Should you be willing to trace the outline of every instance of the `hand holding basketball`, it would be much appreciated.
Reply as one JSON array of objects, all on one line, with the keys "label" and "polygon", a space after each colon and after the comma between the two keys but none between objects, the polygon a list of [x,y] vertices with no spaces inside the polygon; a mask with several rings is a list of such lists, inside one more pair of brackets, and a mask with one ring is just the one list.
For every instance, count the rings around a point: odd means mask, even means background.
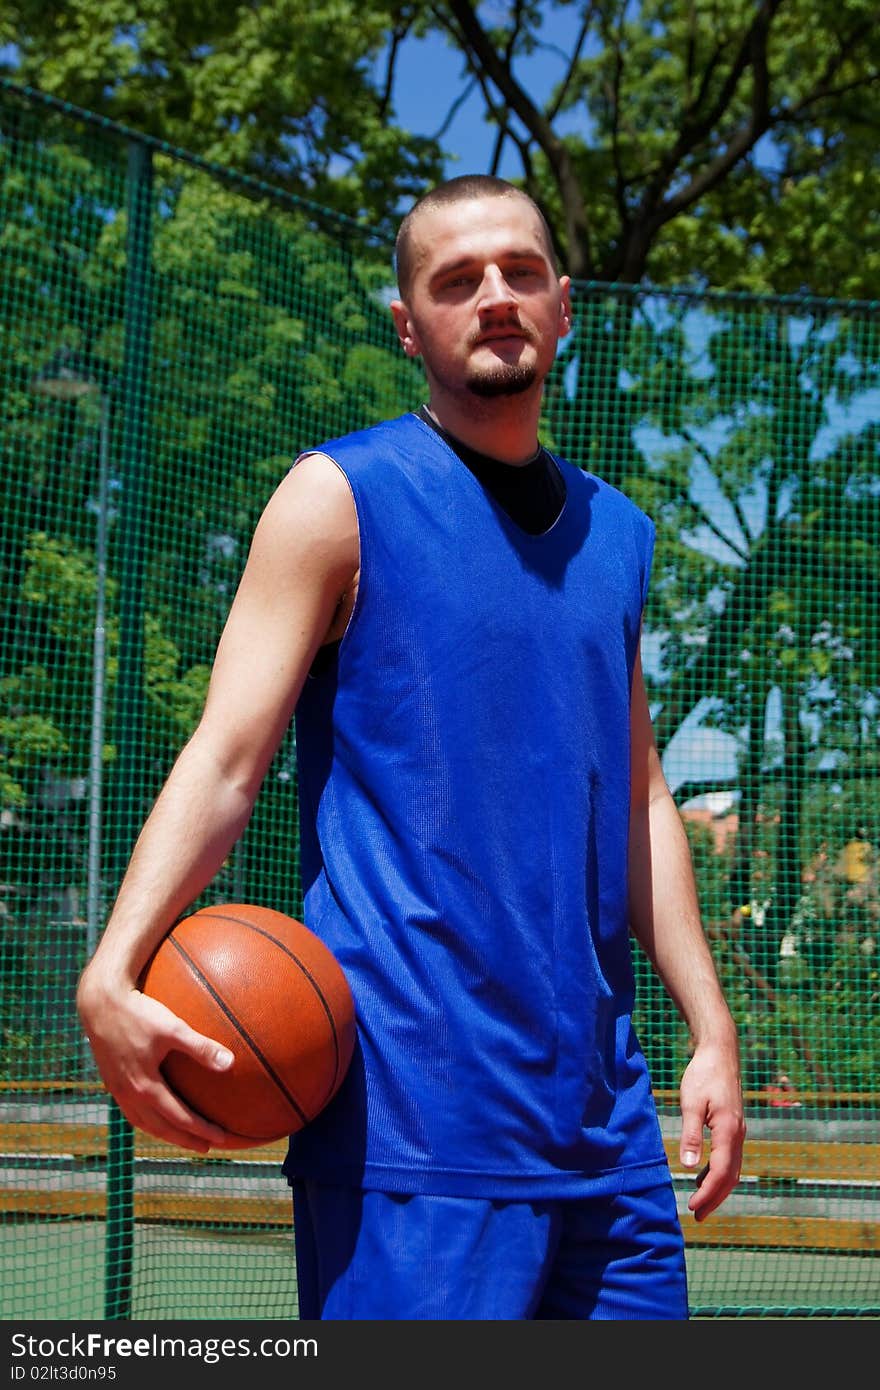
[{"label": "hand holding basketball", "polygon": [[229,1048],[235,1059],[228,1071],[213,1071],[182,1052],[170,1051],[161,1068],[169,1085],[200,1115],[242,1139],[242,1148],[283,1138],[308,1124],[335,1096],[351,1061],[355,1039],[354,1003],[341,966],[323,942],[299,921],[271,908],[250,904],[225,903],[200,909],[180,921],[163,940],[144,971],[140,987],[195,1029]]}]

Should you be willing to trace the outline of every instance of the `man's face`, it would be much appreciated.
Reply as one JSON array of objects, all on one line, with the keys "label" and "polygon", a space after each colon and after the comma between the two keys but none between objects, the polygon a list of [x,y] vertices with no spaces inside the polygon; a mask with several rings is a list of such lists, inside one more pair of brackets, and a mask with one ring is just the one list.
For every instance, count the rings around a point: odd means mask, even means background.
[{"label": "man's face", "polygon": [[422,212],[413,228],[413,270],[406,302],[394,301],[391,307],[400,340],[408,356],[421,356],[432,391],[484,399],[515,395],[541,385],[553,363],[558,340],[570,330],[569,280],[556,274],[539,217],[526,198],[507,196],[468,200]]}]

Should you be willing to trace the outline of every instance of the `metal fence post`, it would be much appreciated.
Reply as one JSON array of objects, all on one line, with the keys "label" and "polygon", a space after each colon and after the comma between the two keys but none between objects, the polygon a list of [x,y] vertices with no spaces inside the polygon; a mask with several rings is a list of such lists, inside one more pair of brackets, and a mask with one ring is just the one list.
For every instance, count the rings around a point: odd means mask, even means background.
[{"label": "metal fence post", "polygon": [[[120,560],[120,644],[117,694],[116,845],[116,880],[121,879],[140,827],[144,715],[144,527],[147,505],[149,474],[148,438],[149,428],[148,376],[152,311],[151,276],[152,157],[149,147],[131,140],[128,145],[127,188],[127,237],[124,359],[121,385],[123,422],[122,457],[122,500],[119,534]],[[109,1115],[105,1287],[105,1318],[124,1321],[130,1317],[134,1234],[134,1134],[115,1102],[111,1102]]]}]

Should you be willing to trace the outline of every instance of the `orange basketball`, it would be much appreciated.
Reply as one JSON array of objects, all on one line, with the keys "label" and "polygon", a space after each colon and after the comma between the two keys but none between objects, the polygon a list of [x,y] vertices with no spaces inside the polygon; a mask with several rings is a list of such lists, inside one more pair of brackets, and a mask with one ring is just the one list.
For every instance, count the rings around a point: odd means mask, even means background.
[{"label": "orange basketball", "polygon": [[160,944],[143,974],[141,988],[200,1032],[229,1047],[236,1059],[226,1072],[213,1072],[181,1052],[170,1052],[161,1068],[169,1084],[195,1111],[242,1138],[244,1147],[287,1137],[309,1123],[336,1094],[351,1060],[355,1039],[354,1003],[342,968],[325,944],[299,921],[271,908],[250,904],[225,903],[200,909],[178,922]]}]

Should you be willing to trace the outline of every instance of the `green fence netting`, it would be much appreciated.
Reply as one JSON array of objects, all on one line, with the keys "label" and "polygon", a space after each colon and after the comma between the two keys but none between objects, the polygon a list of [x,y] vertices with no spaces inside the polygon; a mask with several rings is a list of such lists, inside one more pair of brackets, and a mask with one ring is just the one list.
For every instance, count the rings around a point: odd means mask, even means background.
[{"label": "green fence netting", "polygon": [[[261,508],[300,448],[420,403],[422,373],[400,354],[386,305],[392,289],[390,248],[355,224],[5,81],[0,88],[0,414],[3,429],[0,608],[0,1301],[4,1318],[296,1318],[290,1206],[277,1147],[200,1159],[132,1134],[98,1083],[74,1015],[75,980],[100,931],[139,826],[200,710],[214,649]],[[880,895],[878,891],[878,543],[880,539],[880,305],[582,284],[574,286],[575,330],[564,343],[545,399],[545,442],[624,489],[655,518],[659,532],[642,654],[665,768],[691,837],[707,931],[742,1032],[749,1131],[741,1186],[702,1228],[686,1222],[687,1178],[678,1176],[676,1086],[687,1057],[688,1035],[639,955],[639,1028],[650,1059],[686,1227],[694,1316],[878,1316]],[[275,758],[246,833],[203,901],[257,901],[299,915],[297,787],[290,743]]]}]

